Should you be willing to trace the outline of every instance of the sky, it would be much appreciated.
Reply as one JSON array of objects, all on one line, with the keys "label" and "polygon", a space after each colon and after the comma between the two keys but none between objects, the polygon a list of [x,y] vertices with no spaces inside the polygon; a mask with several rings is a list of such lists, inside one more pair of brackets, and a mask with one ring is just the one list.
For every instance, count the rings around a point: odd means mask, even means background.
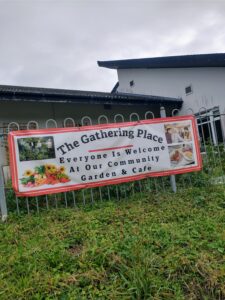
[{"label": "sky", "polygon": [[64,0],[0,0],[0,84],[81,90],[110,92],[117,81],[117,71],[98,67],[97,61],[123,59],[206,53],[218,53],[225,52],[225,0],[217,1],[196,0],[192,1],[188,0],[97,0],[88,1]]}]

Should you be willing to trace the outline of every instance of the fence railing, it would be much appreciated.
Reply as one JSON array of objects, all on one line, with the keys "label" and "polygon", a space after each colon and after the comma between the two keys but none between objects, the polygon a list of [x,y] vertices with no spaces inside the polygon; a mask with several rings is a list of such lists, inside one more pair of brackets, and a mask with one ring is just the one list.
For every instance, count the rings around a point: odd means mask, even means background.
[{"label": "fence railing", "polygon": [[[43,210],[48,210],[54,208],[67,207],[76,208],[89,204],[93,204],[99,202],[112,200],[119,201],[124,201],[129,197],[134,195],[148,192],[150,194],[165,193],[189,187],[202,186],[210,184],[225,184],[225,167],[224,134],[222,134],[222,140],[215,139],[218,130],[223,132],[222,126],[218,129],[218,124],[214,123],[218,121],[218,114],[216,117],[210,112],[205,109],[201,109],[196,117],[202,151],[203,163],[203,170],[199,172],[176,175],[176,181],[174,177],[168,176],[153,178],[147,178],[143,180],[120,184],[102,187],[86,189],[64,193],[33,197],[16,197],[9,181],[4,183],[3,178],[2,169],[0,175],[0,204],[2,219],[6,220],[8,213],[24,214],[25,213],[29,214],[34,212],[39,213]],[[32,120],[21,126],[16,122],[12,122],[8,124],[7,129],[4,134],[5,138],[1,146],[7,147],[6,139],[9,131],[19,129],[43,128],[39,122]],[[81,118],[81,125],[86,125],[108,123],[109,121],[106,115],[100,115],[97,120],[93,120],[90,116],[85,116]],[[64,127],[76,126],[75,119],[69,117],[63,120]],[[53,119],[48,119],[43,126],[46,128],[58,127],[57,121]],[[113,118],[114,122],[123,122],[128,121],[122,114],[116,114]],[[138,121],[140,118],[136,112],[129,115],[129,121]],[[154,118],[154,113],[148,110],[145,114],[145,119],[149,119]],[[172,115],[176,114],[178,110],[173,110]],[[219,115],[219,121],[223,115]],[[190,110],[186,113],[190,115]]]}]

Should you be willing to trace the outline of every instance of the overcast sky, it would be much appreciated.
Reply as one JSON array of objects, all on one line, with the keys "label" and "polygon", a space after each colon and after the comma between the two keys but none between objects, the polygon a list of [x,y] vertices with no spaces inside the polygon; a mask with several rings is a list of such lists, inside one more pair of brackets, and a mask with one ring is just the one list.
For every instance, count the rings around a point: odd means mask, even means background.
[{"label": "overcast sky", "polygon": [[192,1],[154,0],[143,1],[139,0],[113,0],[89,1],[63,0],[59,1],[51,0],[0,0],[0,84],[74,89],[85,90],[110,91],[117,80],[117,71],[98,67],[97,60],[106,60],[151,57],[158,56],[200,53],[225,52],[225,0],[219,1],[196,0]]}]

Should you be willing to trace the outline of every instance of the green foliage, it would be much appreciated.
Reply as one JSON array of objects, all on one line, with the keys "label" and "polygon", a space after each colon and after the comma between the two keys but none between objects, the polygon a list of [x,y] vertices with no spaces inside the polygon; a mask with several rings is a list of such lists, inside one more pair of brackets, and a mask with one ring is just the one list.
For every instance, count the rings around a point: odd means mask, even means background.
[{"label": "green foliage", "polygon": [[30,182],[34,183],[35,181],[33,174],[32,176],[22,178],[21,180],[20,178],[21,183],[25,185],[26,184],[29,182]]},{"label": "green foliage", "polygon": [[205,148],[205,154],[203,154],[203,168],[204,172],[208,174],[210,177],[214,177],[224,175],[225,169],[225,151],[224,144],[221,144],[217,146],[213,146],[212,144],[208,143]]},{"label": "green foliage", "polygon": [[[151,193],[151,185],[147,193],[136,194],[125,201],[104,201],[100,203],[86,206],[80,210],[60,209],[43,212],[39,215],[23,215],[19,217],[12,214],[7,224],[0,223],[0,299],[133,299],[225,299],[225,258],[225,188],[217,186],[209,186],[204,189],[197,187],[184,189],[180,188],[177,194],[167,193]],[[125,192],[129,193],[129,186]]]},{"label": "green foliage", "polygon": [[42,166],[36,166],[35,168],[35,172],[41,175],[44,175],[45,173],[45,165],[40,165]]},{"label": "green foliage", "polygon": [[[49,138],[51,139],[53,137],[45,137],[39,138],[34,137],[30,138],[26,138],[18,139],[20,161],[39,160],[51,158],[55,157],[54,153],[53,148],[49,149],[46,143]],[[42,143],[41,144],[41,147],[37,147],[38,142]]]}]

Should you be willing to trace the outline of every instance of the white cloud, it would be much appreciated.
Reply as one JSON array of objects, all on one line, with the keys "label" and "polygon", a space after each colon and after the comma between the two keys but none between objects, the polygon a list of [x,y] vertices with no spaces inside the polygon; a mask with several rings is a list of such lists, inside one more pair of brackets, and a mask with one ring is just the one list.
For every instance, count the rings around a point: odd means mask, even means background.
[{"label": "white cloud", "polygon": [[203,0],[193,1],[178,0],[174,1],[158,0],[140,1],[136,0],[130,1],[71,1],[67,0],[61,1],[40,1],[29,0],[19,1],[0,1],[0,35],[1,39],[0,56],[0,84],[6,84],[94,90],[110,91],[117,80],[116,71],[99,68],[96,60],[124,59],[131,58],[198,53],[223,52],[225,47],[225,37],[224,33],[225,23],[224,15],[225,7],[225,1],[207,1]]}]

